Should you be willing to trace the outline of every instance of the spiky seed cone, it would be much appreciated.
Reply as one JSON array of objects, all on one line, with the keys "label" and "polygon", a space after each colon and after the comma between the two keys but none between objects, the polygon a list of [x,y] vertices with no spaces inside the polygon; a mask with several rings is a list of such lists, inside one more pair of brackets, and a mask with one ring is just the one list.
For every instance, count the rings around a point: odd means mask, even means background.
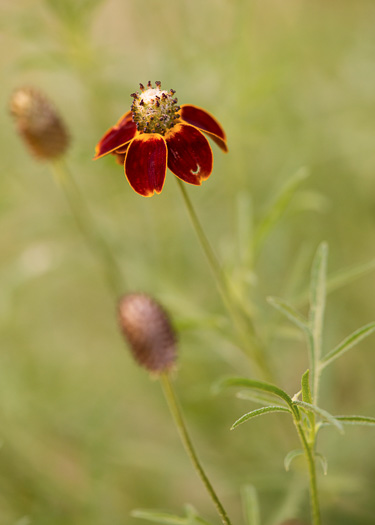
[{"label": "spiky seed cone", "polygon": [[31,87],[23,87],[15,91],[12,96],[10,102],[10,110],[16,122],[17,129],[30,151],[38,158],[42,160],[48,160],[55,159],[63,155],[67,150],[69,143],[69,136],[63,122],[52,103],[41,91]]},{"label": "spiky seed cone", "polygon": [[119,314],[120,326],[123,333],[129,344],[132,353],[135,359],[141,366],[154,373],[161,373],[172,368],[176,360],[176,336],[168,316],[160,304],[146,294],[133,293],[123,296],[119,303]]}]

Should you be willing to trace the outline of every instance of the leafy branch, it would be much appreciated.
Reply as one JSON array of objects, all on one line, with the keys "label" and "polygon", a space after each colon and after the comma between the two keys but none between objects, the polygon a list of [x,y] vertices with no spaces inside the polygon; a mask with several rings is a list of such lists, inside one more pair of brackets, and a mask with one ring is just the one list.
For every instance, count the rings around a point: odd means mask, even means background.
[{"label": "leafy branch", "polygon": [[[299,456],[304,455],[307,461],[309,473],[311,510],[313,525],[321,525],[316,474],[316,462],[320,463],[325,475],[327,471],[327,462],[325,457],[316,450],[316,440],[319,429],[328,425],[333,426],[342,434],[346,424],[375,426],[375,418],[357,415],[347,416],[334,416],[318,405],[321,373],[329,365],[375,331],[375,321],[356,330],[331,350],[323,355],[323,336],[325,305],[327,292],[327,269],[328,247],[325,242],[318,247],[312,266],[310,284],[310,305],[307,318],[285,300],[274,297],[268,298],[268,302],[298,328],[302,331],[307,341],[310,368],[301,377],[301,391],[292,397],[281,388],[269,383],[246,378],[236,377],[222,379],[215,387],[216,392],[233,387],[240,388],[238,396],[265,405],[243,415],[234,422],[231,429],[235,429],[246,422],[263,415],[278,412],[289,413],[292,417],[302,448],[288,453],[284,461],[285,468],[288,470],[292,461]],[[280,404],[272,403],[272,398],[278,400]],[[259,525],[259,519],[249,522]]]}]

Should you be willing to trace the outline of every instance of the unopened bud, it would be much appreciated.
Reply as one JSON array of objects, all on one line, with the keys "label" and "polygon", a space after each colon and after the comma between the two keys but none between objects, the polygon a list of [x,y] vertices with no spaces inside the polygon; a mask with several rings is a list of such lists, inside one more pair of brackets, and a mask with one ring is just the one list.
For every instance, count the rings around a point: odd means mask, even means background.
[{"label": "unopened bud", "polygon": [[10,110],[15,119],[18,131],[32,153],[38,158],[42,160],[56,159],[65,153],[69,144],[69,137],[64,124],[57,112],[54,106],[44,94],[38,90],[30,87],[25,87],[16,90],[13,94],[10,101]]},{"label": "unopened bud", "polygon": [[123,296],[119,303],[119,314],[120,326],[123,333],[129,344],[132,353],[136,361],[142,366],[152,372],[161,373],[172,368],[176,360],[176,336],[168,316],[160,304],[146,294],[141,294],[136,293]]}]

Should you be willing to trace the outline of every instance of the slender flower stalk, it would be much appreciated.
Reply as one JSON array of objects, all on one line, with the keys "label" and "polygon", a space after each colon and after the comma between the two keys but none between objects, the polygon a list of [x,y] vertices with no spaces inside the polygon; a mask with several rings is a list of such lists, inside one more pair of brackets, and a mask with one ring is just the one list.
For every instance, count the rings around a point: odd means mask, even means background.
[{"label": "slender flower stalk", "polygon": [[184,447],[216,508],[219,515],[224,525],[231,525],[230,519],[214,489],[198,457],[187,430],[186,425],[170,377],[170,371],[174,368],[177,356],[176,349],[176,337],[168,316],[160,304],[146,294],[133,293],[123,296],[119,303],[119,317],[120,327],[129,345],[130,350],[137,363],[159,378],[163,389],[166,400]]},{"label": "slender flower stalk", "polygon": [[201,224],[187,192],[181,181],[177,179],[178,185],[181,191],[183,200],[190,218],[192,224],[216,281],[217,285],[225,306],[235,325],[241,347],[244,351],[255,363],[261,376],[266,380],[272,382],[273,376],[266,358],[264,349],[251,320],[239,303],[238,299],[234,296],[233,289],[230,285],[210,244]]},{"label": "slender flower stalk", "polygon": [[193,464],[207,491],[211,498],[224,525],[232,525],[228,515],[207,476],[199,460],[187,430],[182,413],[181,409],[177,400],[175,392],[170,377],[169,373],[163,373],[160,378],[166,400],[185,449]]},{"label": "slender flower stalk", "polygon": [[221,125],[213,116],[203,109],[189,104],[178,105],[174,90],[165,90],[161,88],[161,82],[157,81],[154,87],[149,80],[146,87],[140,83],[140,92],[132,93],[133,101],[131,107],[102,137],[96,147],[94,160],[99,159],[110,154],[115,156],[117,162],[123,165],[125,175],[134,191],[146,198],[161,193],[165,181],[167,168],[176,175],[190,218],[217,282],[220,293],[234,323],[239,337],[239,345],[252,359],[265,379],[272,380],[272,375],[261,343],[250,318],[240,304],[226,278],[206,237],[186,191],[181,181],[199,186],[211,175],[213,168],[213,154],[205,134],[224,152],[228,151],[225,133]]},{"label": "slender flower stalk", "polygon": [[52,172],[57,183],[63,192],[78,226],[94,252],[102,262],[108,285],[111,291],[117,298],[123,287],[121,274],[114,258],[107,244],[94,225],[81,193],[63,159],[69,146],[70,138],[68,131],[64,123],[53,104],[41,91],[32,87],[23,87],[16,90],[12,95],[10,102],[10,111],[15,120],[16,126],[19,133],[29,151],[37,160],[47,163]]},{"label": "slender flower stalk", "polygon": [[100,234],[96,227],[94,228],[92,218],[76,183],[65,162],[58,160],[49,164],[57,184],[62,191],[70,208],[78,227],[81,231],[87,242],[102,264],[107,284],[109,289],[116,299],[123,288],[123,278],[117,263],[108,245]]}]

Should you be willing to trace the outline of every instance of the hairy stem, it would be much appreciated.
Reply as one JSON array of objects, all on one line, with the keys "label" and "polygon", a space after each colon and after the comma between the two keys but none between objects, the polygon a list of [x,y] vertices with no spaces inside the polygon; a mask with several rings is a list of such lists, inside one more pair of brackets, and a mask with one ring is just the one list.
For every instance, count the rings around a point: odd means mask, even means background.
[{"label": "hairy stem", "polygon": [[115,260],[107,244],[94,225],[91,217],[80,191],[66,165],[61,160],[50,164],[51,169],[58,185],[61,189],[67,201],[76,222],[87,242],[101,261],[108,286],[111,292],[117,299],[119,295],[123,290],[122,280],[122,276]]},{"label": "hairy stem", "polygon": [[273,382],[274,378],[266,358],[263,346],[256,333],[255,328],[249,316],[240,305],[237,299],[234,295],[231,287],[210,244],[197,215],[183,183],[177,178],[178,184],[191,221],[199,241],[208,261],[210,267],[215,279],[224,304],[236,328],[242,349],[248,354],[257,366],[262,377],[268,381]]},{"label": "hairy stem", "polygon": [[182,413],[180,408],[168,373],[163,373],[160,378],[165,397],[177,428],[184,447],[204,485],[216,508],[224,525],[231,525],[231,522],[220,500],[212,486],[198,458],[191,440],[188,434]]},{"label": "hairy stem", "polygon": [[321,520],[319,503],[318,496],[316,473],[316,467],[313,448],[314,444],[310,445],[306,437],[301,421],[295,420],[295,425],[303,448],[308,465],[309,474],[310,492],[310,500],[312,520],[313,525],[321,525]]}]

